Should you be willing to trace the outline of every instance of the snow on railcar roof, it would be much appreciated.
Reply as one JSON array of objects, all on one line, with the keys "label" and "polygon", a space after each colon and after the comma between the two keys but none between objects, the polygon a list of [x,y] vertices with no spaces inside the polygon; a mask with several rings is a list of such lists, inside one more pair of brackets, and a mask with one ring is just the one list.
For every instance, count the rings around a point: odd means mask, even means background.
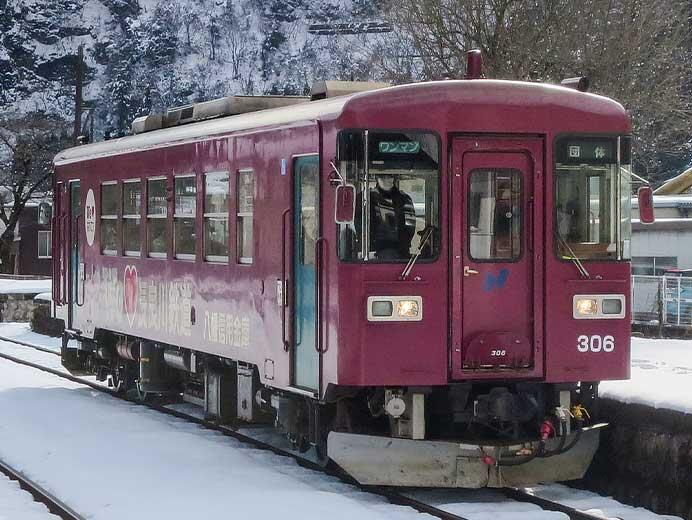
[{"label": "snow on railcar roof", "polygon": [[378,103],[382,98],[399,97],[404,101],[411,101],[409,96],[414,92],[418,95],[430,97],[437,101],[447,101],[492,104],[512,104],[576,108],[582,111],[614,116],[619,115],[626,116],[626,111],[618,102],[603,96],[583,92],[557,85],[517,81],[480,79],[476,80],[453,80],[417,83],[396,86],[293,105],[187,124],[70,148],[59,152],[54,159],[55,166],[107,156],[200,140],[232,132],[271,127],[304,121],[338,117],[348,105],[355,108],[361,104]]},{"label": "snow on railcar roof", "polygon": [[348,95],[340,98],[335,98],[248,113],[234,116],[223,117],[206,121],[177,126],[66,149],[56,155],[54,163],[58,165],[112,155],[119,154],[161,146],[177,144],[182,142],[202,140],[209,137],[226,133],[279,125],[325,117],[338,114],[348,99]]}]

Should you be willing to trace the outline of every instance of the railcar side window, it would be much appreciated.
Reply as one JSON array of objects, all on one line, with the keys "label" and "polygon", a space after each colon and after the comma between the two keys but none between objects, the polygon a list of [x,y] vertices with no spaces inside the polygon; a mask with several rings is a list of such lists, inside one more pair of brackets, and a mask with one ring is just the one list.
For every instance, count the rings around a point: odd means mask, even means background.
[{"label": "railcar side window", "polygon": [[195,258],[196,230],[195,224],[196,208],[196,176],[181,176],[175,178],[175,198],[174,221],[174,250],[175,258],[191,260]]},{"label": "railcar side window", "polygon": [[119,207],[119,185],[115,182],[110,183],[105,183],[101,185],[101,207],[100,230],[101,252],[105,255],[116,255],[118,252],[118,241],[117,230]]},{"label": "railcar side window", "polygon": [[521,254],[521,209],[522,205],[521,182],[521,172],[513,169],[480,169],[472,171],[469,177],[468,204],[468,247],[470,258],[480,261],[512,261],[518,259]]},{"label": "railcar side window", "polygon": [[254,176],[252,170],[241,170],[238,172],[237,203],[237,247],[238,263],[248,264],[252,263],[253,257],[253,219],[254,197]]},{"label": "railcar side window", "polygon": [[167,180],[164,178],[155,178],[147,180],[147,250],[150,257],[166,257],[167,253],[167,201],[166,184]]},{"label": "railcar side window", "polygon": [[559,139],[556,143],[555,188],[555,233],[557,254],[562,260],[579,259],[607,259],[618,260],[630,258],[631,210],[630,140],[626,137],[584,137],[572,136]]},{"label": "railcar side window", "polygon": [[434,259],[439,254],[440,242],[439,203],[439,143],[436,134],[425,132],[379,131],[344,131],[339,134],[338,147],[338,169],[348,182],[356,186],[356,216],[353,224],[341,224],[339,230],[339,257],[347,261],[392,262],[406,262],[420,250],[419,261]]},{"label": "railcar side window", "polygon": [[229,174],[225,172],[206,173],[205,178],[204,211],[204,256],[207,261],[227,262],[229,253],[229,232],[228,223],[229,201]]},{"label": "railcar side window", "polygon": [[141,182],[138,180],[128,180],[123,182],[123,243],[125,255],[130,256],[140,256],[140,234],[141,212]]}]

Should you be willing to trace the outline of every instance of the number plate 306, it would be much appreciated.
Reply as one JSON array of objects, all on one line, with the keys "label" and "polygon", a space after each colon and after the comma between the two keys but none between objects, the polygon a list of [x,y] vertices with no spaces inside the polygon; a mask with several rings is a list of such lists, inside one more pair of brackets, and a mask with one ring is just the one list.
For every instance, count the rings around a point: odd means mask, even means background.
[{"label": "number plate 306", "polygon": [[577,339],[577,350],[582,353],[591,352],[613,352],[615,348],[615,341],[612,335],[601,336],[599,335],[580,335]]}]

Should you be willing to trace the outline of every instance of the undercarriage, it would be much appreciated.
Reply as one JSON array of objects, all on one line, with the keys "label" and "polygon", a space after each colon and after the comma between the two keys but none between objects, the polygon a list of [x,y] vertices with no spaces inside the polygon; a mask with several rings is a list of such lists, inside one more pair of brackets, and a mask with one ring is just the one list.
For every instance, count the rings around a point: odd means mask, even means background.
[{"label": "undercarriage", "polygon": [[300,452],[314,451],[321,464],[335,463],[362,484],[443,487],[487,487],[532,485],[540,481],[560,481],[582,477],[597,450],[600,427],[590,420],[597,401],[597,383],[548,384],[535,382],[456,383],[443,386],[417,387],[362,387],[328,386],[323,399],[262,385],[255,365],[132,337],[101,331],[94,340],[79,339],[77,349],[63,339],[62,364],[76,375],[92,374],[118,391],[134,393],[139,399],[181,400],[201,407],[206,418],[235,427],[251,424],[271,424],[285,436],[293,449]]}]

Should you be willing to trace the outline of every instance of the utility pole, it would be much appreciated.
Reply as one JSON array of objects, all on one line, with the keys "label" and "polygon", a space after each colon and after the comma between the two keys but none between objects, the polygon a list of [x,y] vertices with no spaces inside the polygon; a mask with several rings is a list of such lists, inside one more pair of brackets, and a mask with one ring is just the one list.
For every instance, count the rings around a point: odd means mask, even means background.
[{"label": "utility pole", "polygon": [[78,143],[77,139],[81,134],[81,125],[83,105],[82,92],[83,83],[84,55],[84,51],[83,44],[80,44],[75,68],[75,78],[76,82],[75,97],[75,112],[74,127],[73,140],[76,145]]}]

